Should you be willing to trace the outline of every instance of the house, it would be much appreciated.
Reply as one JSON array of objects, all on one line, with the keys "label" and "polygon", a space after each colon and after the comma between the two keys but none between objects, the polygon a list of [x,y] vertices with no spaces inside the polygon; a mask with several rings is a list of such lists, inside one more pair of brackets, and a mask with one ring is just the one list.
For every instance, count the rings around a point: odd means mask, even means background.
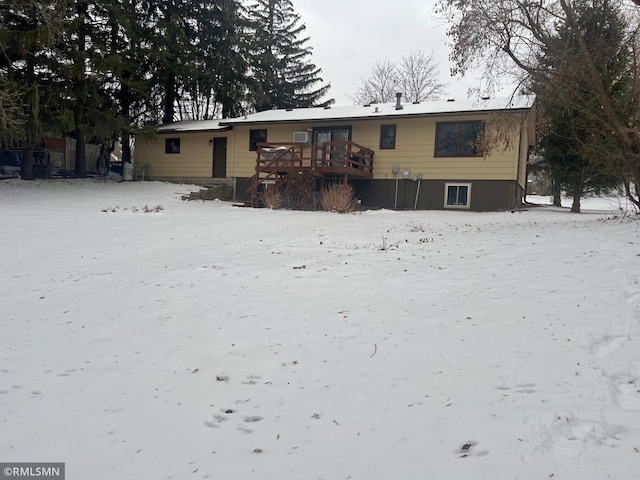
[{"label": "house", "polygon": [[135,156],[137,165],[148,164],[150,179],[202,183],[223,182],[232,185],[237,199],[259,204],[262,189],[269,185],[286,182],[287,176],[305,169],[312,171],[319,184],[329,181],[350,182],[363,206],[403,209],[469,209],[477,211],[512,209],[519,205],[526,187],[526,165],[529,148],[535,141],[534,96],[437,101],[403,104],[399,95],[397,103],[263,111],[233,119],[184,122],[160,126],[155,138],[137,139]]},{"label": "house", "polygon": [[[36,178],[46,178],[64,173],[72,172],[75,168],[76,144],[76,139],[44,136],[42,144],[33,149],[33,173]],[[18,176],[20,171],[23,157],[24,146],[19,142],[14,142],[13,144],[5,145],[0,144],[0,174],[7,174],[13,176]],[[85,171],[92,174],[96,174],[96,161],[100,152],[100,146],[91,144],[85,144]]]}]

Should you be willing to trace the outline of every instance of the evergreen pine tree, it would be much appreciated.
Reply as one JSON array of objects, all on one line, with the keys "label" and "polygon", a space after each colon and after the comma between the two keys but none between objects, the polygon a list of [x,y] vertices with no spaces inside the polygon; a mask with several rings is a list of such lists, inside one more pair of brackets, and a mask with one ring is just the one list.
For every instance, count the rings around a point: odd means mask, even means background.
[{"label": "evergreen pine tree", "polygon": [[56,4],[35,0],[6,0],[0,7],[0,57],[0,82],[2,102],[9,109],[2,115],[10,115],[5,121],[11,128],[0,133],[3,141],[21,141],[24,147],[21,168],[21,179],[33,179],[34,149],[42,144],[43,132],[49,126],[45,124],[43,99],[47,97],[53,98],[49,91],[52,87],[50,63],[54,46],[62,33],[65,7],[66,2],[62,0]]},{"label": "evergreen pine tree", "polygon": [[242,105],[247,89],[247,72],[248,66],[243,48],[244,20],[241,16],[241,6],[238,0],[220,0],[215,2],[201,4],[197,15],[194,16],[195,28],[195,55],[193,63],[188,70],[188,76],[183,83],[181,96],[188,104],[182,106],[184,115],[191,119],[205,119],[235,116],[242,114]]},{"label": "evergreen pine tree", "polygon": [[237,0],[222,0],[214,2],[204,2],[197,0],[149,0],[149,10],[145,12],[149,43],[153,46],[151,66],[155,97],[160,99],[158,104],[163,124],[179,120],[192,120],[231,116],[240,114],[247,89],[247,63],[242,36],[247,32],[242,23],[247,21],[241,15],[241,2]]},{"label": "evergreen pine tree", "polygon": [[101,0],[95,7],[100,9],[102,31],[94,42],[96,53],[94,60],[96,70],[102,72],[102,97],[104,104],[103,108],[119,119],[119,136],[121,141],[123,162],[131,162],[131,133],[146,123],[154,123],[157,115],[150,101],[151,83],[150,77],[152,59],[150,43],[146,37],[148,12],[145,12],[145,0]]},{"label": "evergreen pine tree", "polygon": [[57,46],[57,62],[52,69],[62,92],[60,99],[61,108],[60,112],[61,118],[72,117],[71,136],[76,139],[75,174],[81,177],[86,175],[87,162],[94,162],[95,158],[85,159],[86,144],[101,144],[108,148],[115,140],[127,119],[120,115],[117,102],[111,97],[110,91],[119,80],[114,74],[114,63],[107,61],[110,52],[107,47],[113,42],[113,22],[109,15],[110,0],[93,1],[83,0],[69,0],[65,29],[61,41]]},{"label": "evergreen pine tree", "polygon": [[292,108],[330,105],[334,99],[319,102],[329,89],[330,85],[315,87],[323,81],[319,76],[321,69],[308,61],[312,50],[307,44],[309,37],[301,37],[307,27],[300,23],[300,16],[295,13],[291,0],[256,0],[249,8],[251,38],[249,46],[253,84],[251,98],[252,107],[257,111],[275,108]]},{"label": "evergreen pine tree", "polygon": [[[580,213],[580,200],[584,194],[605,191],[619,185],[621,178],[610,165],[614,162],[610,159],[623,154],[603,129],[599,118],[594,117],[592,113],[598,110],[598,99],[589,94],[590,78],[586,73],[592,61],[598,72],[598,78],[613,100],[619,100],[628,88],[629,79],[625,73],[629,59],[622,46],[625,24],[621,10],[606,2],[576,2],[577,26],[583,32],[589,58],[585,58],[585,52],[578,47],[576,34],[565,24],[559,24],[556,36],[548,41],[548,48],[541,53],[540,65],[556,73],[549,79],[534,81],[533,89],[538,95],[538,100],[545,122],[541,132],[539,144],[543,151],[545,163],[555,184],[573,197],[572,212]],[[624,111],[625,106],[621,104],[619,108]],[[575,79],[569,83],[565,79]]]}]

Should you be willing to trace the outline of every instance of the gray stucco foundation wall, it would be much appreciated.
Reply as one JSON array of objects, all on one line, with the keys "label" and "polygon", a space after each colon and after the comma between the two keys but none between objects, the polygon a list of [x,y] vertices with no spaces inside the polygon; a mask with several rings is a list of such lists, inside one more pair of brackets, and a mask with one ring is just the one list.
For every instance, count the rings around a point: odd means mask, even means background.
[{"label": "gray stucco foundation wall", "polygon": [[235,186],[234,199],[245,202],[251,201],[251,194],[247,191],[251,186],[251,178],[247,178],[237,177],[235,180]]},{"label": "gray stucco foundation wall", "polygon": [[[444,201],[445,183],[471,183],[471,196],[470,211],[489,211],[510,210],[520,206],[522,190],[515,181],[459,180],[421,180],[418,193],[418,181],[399,179],[397,183],[397,202],[396,198],[396,180],[354,180],[350,182],[354,187],[357,197],[361,200],[363,208],[383,208],[403,210],[411,210],[415,207],[419,210],[445,210]],[[416,204],[416,194],[419,198]]]}]

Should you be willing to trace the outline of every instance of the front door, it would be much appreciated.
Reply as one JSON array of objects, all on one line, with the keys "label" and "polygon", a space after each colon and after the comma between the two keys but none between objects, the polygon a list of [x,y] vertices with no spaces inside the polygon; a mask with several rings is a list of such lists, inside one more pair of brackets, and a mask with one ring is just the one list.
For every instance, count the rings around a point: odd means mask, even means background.
[{"label": "front door", "polygon": [[227,148],[227,138],[221,137],[223,138],[213,138],[213,178],[226,178]]}]

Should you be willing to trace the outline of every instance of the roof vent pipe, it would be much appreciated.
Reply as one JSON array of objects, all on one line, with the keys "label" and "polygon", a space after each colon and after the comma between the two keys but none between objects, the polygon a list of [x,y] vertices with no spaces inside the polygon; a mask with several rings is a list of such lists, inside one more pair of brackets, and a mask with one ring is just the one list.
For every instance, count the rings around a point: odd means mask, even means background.
[{"label": "roof vent pipe", "polygon": [[399,92],[395,94],[396,96],[396,105],[395,109],[398,110],[402,110],[403,108],[401,102],[402,93]]}]

